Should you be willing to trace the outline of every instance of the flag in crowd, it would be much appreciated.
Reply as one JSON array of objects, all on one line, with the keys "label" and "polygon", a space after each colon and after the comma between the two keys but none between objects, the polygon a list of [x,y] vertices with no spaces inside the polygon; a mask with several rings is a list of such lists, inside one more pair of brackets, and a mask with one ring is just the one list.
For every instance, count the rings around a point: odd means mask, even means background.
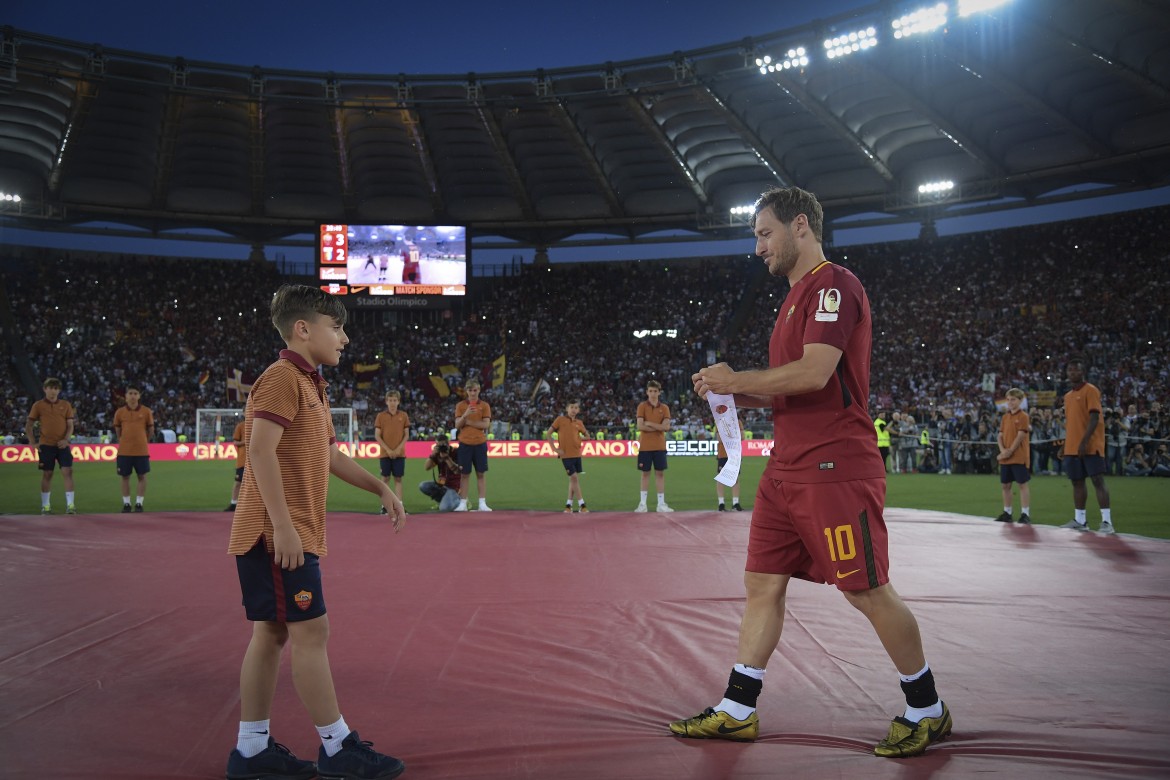
[{"label": "flag in crowd", "polygon": [[229,402],[244,402],[248,393],[250,392],[255,381],[255,376],[249,375],[245,375],[243,371],[235,367],[226,373],[228,377],[226,384],[226,397]]}]

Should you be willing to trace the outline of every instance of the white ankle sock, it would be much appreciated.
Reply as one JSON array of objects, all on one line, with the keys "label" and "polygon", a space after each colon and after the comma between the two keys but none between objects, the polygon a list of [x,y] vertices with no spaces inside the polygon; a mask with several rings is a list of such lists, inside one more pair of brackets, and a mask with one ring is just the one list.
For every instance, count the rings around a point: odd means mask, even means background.
[{"label": "white ankle sock", "polygon": [[317,726],[316,729],[320,736],[322,741],[323,747],[327,755],[331,757],[342,749],[342,741],[349,735],[350,730],[345,721],[344,717],[340,717],[335,723],[323,727]]},{"label": "white ankle sock", "polygon": [[270,737],[269,730],[270,720],[251,722],[240,722],[236,749],[246,758],[251,758],[264,750],[267,746]]}]

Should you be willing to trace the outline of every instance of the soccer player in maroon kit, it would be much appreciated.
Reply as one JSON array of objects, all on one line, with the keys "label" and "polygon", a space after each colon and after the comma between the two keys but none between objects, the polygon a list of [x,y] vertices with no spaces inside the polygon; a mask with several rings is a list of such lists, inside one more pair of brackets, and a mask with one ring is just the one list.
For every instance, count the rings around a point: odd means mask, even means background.
[{"label": "soccer player in maroon kit", "polygon": [[884,524],[885,472],[868,409],[872,329],[870,305],[861,283],[850,271],[826,260],[822,248],[822,208],[812,194],[793,187],[766,191],[756,203],[753,221],[757,255],[763,258],[772,276],[787,278],[792,287],[779,312],[769,346],[769,369],[736,372],[723,362],[703,369],[693,376],[696,393],[733,393],[738,407],[772,408],[776,443],[758,488],[750,529],[745,574],[746,604],[739,637],[738,657],[722,702],[693,717],[670,723],[671,732],[682,737],[754,740],[760,731],[756,705],[769,658],[778,646],[784,620],[786,587],[792,577],[833,585],[869,620],[898,671],[908,705],[873,751],[881,757],[917,756],[952,731],[951,713],[937,695],[932,673],[926,662],[917,620],[888,581],[887,531]]}]

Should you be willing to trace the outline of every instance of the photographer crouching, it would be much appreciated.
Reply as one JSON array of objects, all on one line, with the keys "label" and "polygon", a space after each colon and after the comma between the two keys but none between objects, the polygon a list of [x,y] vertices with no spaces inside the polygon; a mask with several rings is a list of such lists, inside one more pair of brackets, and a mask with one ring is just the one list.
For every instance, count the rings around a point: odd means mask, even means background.
[{"label": "photographer crouching", "polygon": [[436,437],[436,442],[424,466],[425,470],[438,471],[434,479],[420,483],[419,490],[439,504],[439,512],[453,512],[460,502],[459,491],[462,474],[461,468],[455,460],[447,436],[441,434]]}]

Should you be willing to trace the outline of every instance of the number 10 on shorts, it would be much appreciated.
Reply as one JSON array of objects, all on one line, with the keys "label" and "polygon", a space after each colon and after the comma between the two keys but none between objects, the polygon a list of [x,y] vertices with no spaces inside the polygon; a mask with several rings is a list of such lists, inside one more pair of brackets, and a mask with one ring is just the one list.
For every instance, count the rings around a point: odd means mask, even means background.
[{"label": "number 10 on shorts", "polygon": [[824,531],[831,561],[836,562],[852,559],[856,557],[856,550],[851,525],[841,525],[834,528],[825,528]]}]

